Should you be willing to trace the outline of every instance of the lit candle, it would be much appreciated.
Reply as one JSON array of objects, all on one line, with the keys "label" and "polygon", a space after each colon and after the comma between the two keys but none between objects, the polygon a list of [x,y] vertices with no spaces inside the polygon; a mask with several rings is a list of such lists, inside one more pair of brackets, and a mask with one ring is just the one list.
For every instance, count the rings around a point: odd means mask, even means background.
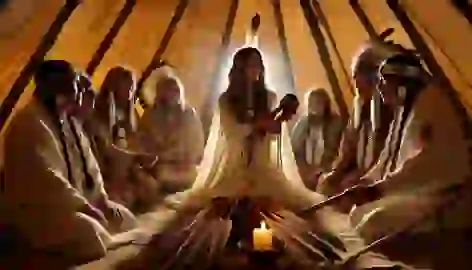
[{"label": "lit candle", "polygon": [[262,251],[271,250],[273,249],[273,245],[272,240],[273,242],[273,236],[272,231],[271,229],[267,229],[266,226],[265,221],[261,222],[261,227],[259,228],[254,229],[253,234],[253,248],[256,250]]}]

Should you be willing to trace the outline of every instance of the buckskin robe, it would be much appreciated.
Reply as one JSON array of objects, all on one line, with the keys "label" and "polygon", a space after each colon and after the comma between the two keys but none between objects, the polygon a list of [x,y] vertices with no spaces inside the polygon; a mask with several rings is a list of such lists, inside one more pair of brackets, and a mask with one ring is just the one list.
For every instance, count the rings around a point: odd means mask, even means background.
[{"label": "buckskin robe", "polygon": [[[472,204],[471,193],[469,183],[471,174],[470,161],[470,152],[466,138],[463,125],[452,103],[443,91],[436,85],[423,90],[417,97],[412,108],[406,119],[405,126],[401,138],[398,137],[399,121],[403,108],[398,111],[391,127],[391,131],[385,147],[377,164],[364,178],[374,181],[382,179],[386,181],[380,185],[383,196],[380,200],[356,208],[351,215],[353,223],[359,225],[363,235],[371,239],[380,237],[391,231],[401,229],[419,221],[428,213],[436,213],[435,217],[419,224],[413,231],[428,232],[437,229],[461,229],[470,228],[472,221],[470,213]],[[396,163],[388,150],[401,139]],[[454,202],[444,205],[450,198]],[[367,219],[369,213],[374,213],[371,217]],[[464,186],[454,187],[462,184],[468,184]],[[450,189],[445,193],[446,187]]]},{"label": "buckskin robe", "polygon": [[[129,145],[135,133],[133,121],[126,121],[121,110],[113,109],[110,113],[118,112],[117,117],[107,117],[100,114],[108,112],[95,110],[84,123],[87,135],[90,139],[94,153],[99,163],[105,183],[105,187],[111,199],[133,210],[134,212],[143,210],[153,205],[156,200],[156,196],[157,184],[152,177],[144,171],[137,160],[139,154],[136,150],[134,145]],[[117,118],[113,127],[110,127],[109,119]],[[133,113],[136,117],[137,113]],[[114,106],[113,103],[109,106]]]},{"label": "buckskin robe", "polygon": [[[338,150],[343,128],[342,121],[338,115],[332,114],[327,120],[321,119],[315,123],[310,123],[310,120],[308,116],[302,117],[295,126],[291,135],[292,147],[299,167],[302,174],[304,167],[310,168],[313,173],[317,170],[321,172],[327,172],[331,171],[333,162],[337,155]],[[305,184],[312,184],[310,180],[304,177]]]},{"label": "buckskin robe", "polygon": [[202,125],[194,109],[188,105],[184,105],[183,109],[177,106],[174,110],[169,111],[162,107],[157,106],[146,110],[139,122],[138,126],[137,139],[142,150],[157,156],[158,160],[154,170],[154,176],[163,186],[168,192],[179,191],[190,187],[196,178],[197,173],[197,169],[202,157],[205,143]]},{"label": "buckskin robe", "polygon": [[[6,218],[6,222],[18,231],[21,236],[28,240],[30,245],[34,248],[59,252],[80,261],[85,261],[95,259],[105,254],[105,248],[112,240],[112,236],[96,219],[79,212],[87,204],[93,205],[101,199],[107,199],[98,165],[93,155],[87,138],[78,123],[74,120],[64,121],[62,127],[40,103],[33,101],[20,111],[14,118],[6,132],[5,139],[5,192],[2,199],[2,213]],[[110,205],[120,210],[123,220],[117,219],[109,219],[109,226],[125,230],[134,227],[134,217],[127,209],[108,200]],[[85,189],[85,176],[80,155],[70,128],[74,124],[83,149],[87,170],[93,181],[93,187]],[[68,170],[60,137],[63,131],[71,166],[71,175],[72,179],[68,179]]]},{"label": "buckskin robe", "polygon": [[321,177],[317,188],[317,192],[330,196],[338,194],[348,187],[343,182],[344,178],[353,173],[361,176],[373,167],[376,163],[384,146],[386,138],[388,134],[390,124],[393,116],[390,108],[379,103],[378,96],[374,96],[370,103],[363,104],[360,98],[356,97],[354,101],[354,109],[352,114],[346,127],[340,144],[339,155],[333,165],[334,169],[331,173]]}]

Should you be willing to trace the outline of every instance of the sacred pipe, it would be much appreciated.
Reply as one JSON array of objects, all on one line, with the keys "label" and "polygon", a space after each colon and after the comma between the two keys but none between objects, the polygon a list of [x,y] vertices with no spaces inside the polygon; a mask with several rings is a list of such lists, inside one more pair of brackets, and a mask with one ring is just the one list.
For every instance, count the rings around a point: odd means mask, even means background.
[{"label": "sacred pipe", "polygon": [[114,22],[112,26],[100,44],[98,48],[92,57],[91,61],[88,63],[86,71],[91,77],[95,71],[100,64],[104,57],[107,51],[109,50],[122,27],[132,12],[137,2],[136,0],[126,0],[126,1],[123,7],[120,11],[118,16]]},{"label": "sacred pipe", "polygon": [[185,11],[188,6],[189,0],[180,0],[179,4],[178,4],[166,30],[162,39],[159,46],[155,52],[149,64],[142,73],[140,78],[137,84],[137,96],[139,97],[141,94],[141,90],[145,81],[151,74],[154,70],[162,65],[162,60],[161,58],[168,46],[173,35],[174,34],[178,24],[181,20]]},{"label": "sacred pipe", "polygon": [[314,205],[311,207],[302,211],[299,215],[305,216],[303,215],[308,215],[324,207],[332,205],[349,196],[351,196],[357,192],[359,192],[359,189],[367,189],[372,188],[372,193],[375,193],[375,185],[378,183],[374,183],[373,185],[368,186],[356,185],[350,188],[346,189],[342,192],[336,195],[334,195],[319,203]]},{"label": "sacred pipe", "polygon": [[[344,269],[359,258],[362,255],[381,245],[410,231],[417,227],[419,225],[442,214],[452,207],[450,206],[458,202],[458,198],[462,197],[461,191],[466,192],[469,190],[469,183],[458,183],[446,188],[439,190],[434,196],[440,195],[449,197],[446,201],[434,209],[425,213],[420,219],[409,224],[404,227],[394,231],[376,240],[359,250],[354,252],[343,261],[334,265],[335,269]],[[336,202],[343,197],[349,195],[360,187],[365,188],[360,186],[354,186],[337,195],[333,196],[322,202],[317,204],[309,209],[302,211],[301,217],[312,213],[324,207]],[[369,187],[373,187],[383,181],[378,181]],[[451,195],[455,193],[455,197]],[[331,265],[324,265],[329,267]]]},{"label": "sacred pipe", "polygon": [[[452,208],[453,205],[458,202],[458,198],[465,194],[469,190],[468,183],[463,184],[456,184],[452,186],[439,191],[438,194],[445,195],[449,193],[456,193],[456,196],[450,196],[449,199],[435,209],[431,211],[426,212],[419,220],[415,221],[400,229],[394,231],[372,242],[372,243],[357,251],[347,258],[340,264],[343,266],[347,266],[352,263],[358,258],[362,255],[381,245],[386,243],[388,241],[398,237],[414,229],[420,224],[426,223],[428,220],[437,218],[438,215],[444,214],[444,212]],[[464,194],[458,194],[463,190]]]},{"label": "sacred pipe", "polygon": [[31,78],[36,70],[42,62],[55,43],[65,24],[76,9],[82,2],[81,0],[67,0],[63,7],[61,8],[46,34],[42,38],[34,53],[30,57],[27,63],[22,70],[19,76],[14,83],[9,91],[7,96],[2,103],[0,107],[0,130],[2,130],[6,123],[20,97],[23,93],[25,89],[30,82]]}]

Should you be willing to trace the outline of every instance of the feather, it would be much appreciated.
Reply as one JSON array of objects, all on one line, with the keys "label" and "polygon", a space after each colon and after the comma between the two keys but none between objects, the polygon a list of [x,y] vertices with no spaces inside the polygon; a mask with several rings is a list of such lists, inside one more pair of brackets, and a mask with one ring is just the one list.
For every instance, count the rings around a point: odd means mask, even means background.
[{"label": "feather", "polygon": [[300,218],[296,215],[288,211],[283,211],[285,212],[280,213],[281,217],[285,220],[281,222],[287,223],[287,228],[294,230],[298,229],[298,233],[302,234],[304,233],[311,237],[315,239],[321,244],[326,246],[330,249],[335,250],[340,250],[344,252],[346,251],[346,249],[343,242],[337,237],[328,233],[322,232],[313,233],[313,227],[309,225],[306,221]]},{"label": "feather", "polygon": [[[300,231],[290,230],[295,227],[288,225],[284,226],[284,220],[276,216],[272,215],[272,217],[279,225],[281,230],[283,230],[289,234],[300,244],[306,248],[311,251],[316,250],[317,252],[321,252],[326,259],[332,261],[342,260],[341,256],[338,255],[335,247],[328,242],[323,240],[315,234],[314,234],[307,230],[298,232]],[[302,235],[309,236],[311,241],[306,241]]]},{"label": "feather", "polygon": [[326,261],[327,259],[322,252],[318,251],[315,249],[311,250],[312,252],[308,255],[304,246],[300,245],[298,241],[292,237],[283,230],[281,230],[279,225],[272,219],[266,217],[265,220],[269,227],[273,230],[276,237],[285,244],[285,253],[292,255],[293,260],[300,264],[305,265],[315,265],[321,261]]}]

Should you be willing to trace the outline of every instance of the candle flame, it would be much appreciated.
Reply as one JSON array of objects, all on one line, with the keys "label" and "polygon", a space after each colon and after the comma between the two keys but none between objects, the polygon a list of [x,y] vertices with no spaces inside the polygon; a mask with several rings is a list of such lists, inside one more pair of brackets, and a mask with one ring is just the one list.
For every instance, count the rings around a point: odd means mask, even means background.
[{"label": "candle flame", "polygon": [[261,229],[266,230],[266,224],[263,220],[261,223]]}]

